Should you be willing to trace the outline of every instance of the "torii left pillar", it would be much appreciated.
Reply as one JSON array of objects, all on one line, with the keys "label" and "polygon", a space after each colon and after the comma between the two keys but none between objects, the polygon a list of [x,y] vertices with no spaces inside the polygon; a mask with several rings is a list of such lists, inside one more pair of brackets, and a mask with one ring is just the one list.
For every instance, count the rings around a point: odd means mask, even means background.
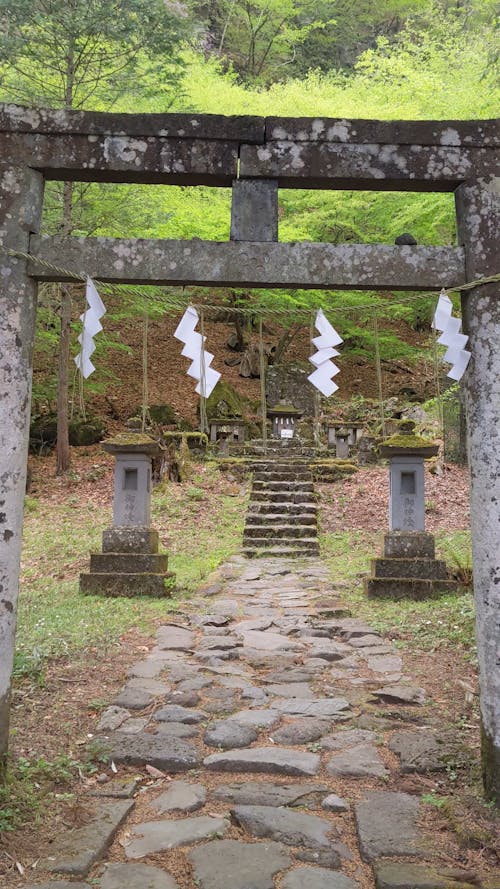
[{"label": "torii left pillar", "polygon": [[29,236],[39,229],[43,200],[43,176],[28,167],[0,166],[0,452],[1,456],[0,471],[0,771],[4,768],[8,745],[11,680],[13,667],[19,581],[24,497],[25,493],[31,398],[32,356],[36,314],[36,283],[27,276],[27,261],[3,251],[29,252]]}]

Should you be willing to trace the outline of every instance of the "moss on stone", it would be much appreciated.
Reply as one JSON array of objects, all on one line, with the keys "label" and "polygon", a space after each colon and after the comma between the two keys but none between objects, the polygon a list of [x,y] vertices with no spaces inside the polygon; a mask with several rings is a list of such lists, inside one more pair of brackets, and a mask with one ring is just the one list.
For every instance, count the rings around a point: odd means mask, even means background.
[{"label": "moss on stone", "polygon": [[433,441],[414,434],[398,433],[382,441],[383,447],[413,448],[429,448],[435,445]]},{"label": "moss on stone", "polygon": [[102,444],[123,447],[129,445],[129,446],[140,447],[141,445],[148,446],[152,444],[156,444],[156,440],[148,434],[133,432],[123,432],[117,434],[114,436],[105,440]]}]

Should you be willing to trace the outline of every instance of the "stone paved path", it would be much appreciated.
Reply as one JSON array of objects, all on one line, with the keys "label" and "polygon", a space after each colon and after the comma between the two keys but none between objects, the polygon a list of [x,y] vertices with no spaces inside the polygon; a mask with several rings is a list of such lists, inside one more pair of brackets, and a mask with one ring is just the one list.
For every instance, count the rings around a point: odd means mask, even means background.
[{"label": "stone paved path", "polygon": [[[259,560],[258,564],[235,556],[220,569],[222,581],[207,591],[212,595],[186,603],[186,613],[160,629],[155,648],[130,670],[128,681],[113,704],[102,715],[99,730],[120,775],[99,785],[86,825],[63,836],[37,870],[53,875],[37,889],[90,889],[263,889],[427,889],[473,889],[455,870],[442,869],[431,838],[419,826],[419,796],[397,791],[396,781],[405,772],[442,769],[449,749],[426,719],[425,694],[404,675],[400,655],[367,624],[351,614],[333,590],[327,569],[316,561]],[[133,767],[148,764],[151,781],[140,789]],[[474,888],[496,889],[490,878]]]}]

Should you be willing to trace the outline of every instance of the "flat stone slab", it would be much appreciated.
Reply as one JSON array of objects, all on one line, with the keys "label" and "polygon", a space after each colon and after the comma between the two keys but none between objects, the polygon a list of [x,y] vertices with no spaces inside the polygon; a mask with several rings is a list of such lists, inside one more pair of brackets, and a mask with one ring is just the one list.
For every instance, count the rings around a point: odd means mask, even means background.
[{"label": "flat stone slab", "polygon": [[309,685],[303,682],[293,682],[287,683],[271,684],[266,686],[266,690],[268,693],[278,697],[287,698],[293,698],[310,699],[314,698],[314,693]]},{"label": "flat stone slab", "polygon": [[229,827],[229,822],[225,819],[217,816],[197,816],[190,818],[147,822],[135,825],[131,829],[131,842],[124,848],[127,858],[140,858],[149,854],[183,846],[212,837],[216,834],[223,835]]},{"label": "flat stone slab", "polygon": [[133,677],[128,680],[126,687],[129,688],[138,688],[154,696],[167,695],[171,690],[171,686],[165,682],[159,680],[155,678],[147,678]]},{"label": "flat stone slab", "polygon": [[[173,877],[163,870],[148,865],[128,863],[124,864],[117,863],[108,865],[98,884],[99,889],[179,889],[178,884]],[[77,884],[69,884],[73,887]]]},{"label": "flat stone slab", "polygon": [[191,744],[181,739],[170,737],[167,744],[161,734],[150,734],[142,733],[135,736],[117,732],[107,737],[102,739],[106,747],[109,761],[131,765],[144,765],[149,764],[167,772],[181,772],[189,770],[200,764],[201,757],[199,751]]},{"label": "flat stone slab", "polygon": [[380,700],[390,703],[415,704],[421,704],[425,702],[427,698],[425,690],[411,685],[406,685],[402,683],[395,683],[383,687],[374,691],[372,694]]},{"label": "flat stone slab", "polygon": [[294,870],[285,875],[281,883],[282,889],[356,889],[360,885],[351,878],[340,872],[324,868],[308,867],[302,867]]},{"label": "flat stone slab", "polygon": [[312,802],[317,803],[327,790],[326,785],[318,784],[275,784],[267,782],[250,782],[222,785],[211,792],[211,798],[220,800],[238,805],[279,807],[280,806],[306,806]]},{"label": "flat stone slab", "polygon": [[189,725],[197,724],[207,719],[209,715],[205,712],[174,704],[168,704],[157,711],[154,715],[155,721],[162,722],[171,722],[184,723]]},{"label": "flat stone slab", "polygon": [[185,723],[171,722],[167,723],[158,723],[155,727],[155,733],[164,736],[168,736],[176,738],[189,738],[197,736],[199,731],[199,725],[189,725]]},{"label": "flat stone slab", "polygon": [[271,728],[279,722],[280,716],[276,709],[259,709],[249,710],[251,709],[238,711],[230,716],[228,720],[239,724],[256,728]]},{"label": "flat stone slab", "polygon": [[104,783],[96,785],[88,794],[92,796],[120,799],[131,799],[135,794],[139,787],[139,781],[133,778],[119,778],[115,777]]},{"label": "flat stone slab", "polygon": [[340,797],[335,794],[330,794],[323,799],[321,805],[324,810],[337,813],[349,811],[350,807],[348,803]]},{"label": "flat stone slab", "polygon": [[401,731],[394,733],[389,743],[389,748],[400,757],[401,770],[406,773],[415,772],[422,773],[428,771],[438,771],[446,768],[446,758],[450,756],[452,749],[452,745],[442,740],[436,735],[428,731]]},{"label": "flat stone slab", "polygon": [[369,656],[369,651],[367,651],[365,655],[366,657],[368,668],[374,672],[393,674],[391,673],[401,673],[402,667],[402,660],[399,656],[393,655],[379,655]]},{"label": "flat stone slab", "polygon": [[52,854],[43,863],[43,868],[48,871],[78,876],[86,876],[94,863],[102,857],[111,844],[118,829],[135,804],[132,800],[122,800],[113,802],[98,803],[93,820],[82,827],[69,831],[65,831],[56,841],[52,850]]},{"label": "flat stone slab", "polygon": [[119,728],[122,733],[132,734],[136,734],[143,731],[149,723],[149,717],[134,717],[126,720]]},{"label": "flat stone slab", "polygon": [[193,647],[195,638],[193,632],[187,629],[172,625],[166,625],[159,628],[158,635],[158,647],[160,650],[191,651]]},{"label": "flat stone slab", "polygon": [[63,880],[51,880],[47,882],[27,885],[22,889],[92,889],[92,887],[87,883],[78,882]]},{"label": "flat stone slab", "polygon": [[312,717],[295,720],[285,725],[272,733],[272,738],[277,744],[292,745],[300,745],[314,742],[331,730],[331,722]]},{"label": "flat stone slab", "polygon": [[272,706],[283,714],[317,717],[325,717],[334,716],[350,708],[349,702],[344,698],[323,698],[306,701],[293,698],[274,701]]},{"label": "flat stone slab", "polygon": [[204,759],[204,764],[208,769],[216,771],[247,772],[304,776],[311,776],[317,773],[320,762],[319,755],[275,746],[273,747],[257,747],[249,749],[213,754]]},{"label": "flat stone slab", "polygon": [[142,710],[149,706],[154,700],[154,696],[148,692],[140,688],[130,687],[128,685],[123,688],[119,694],[114,700],[114,705],[119,708],[124,708],[128,710]]},{"label": "flat stone slab", "polygon": [[202,785],[179,780],[173,780],[169,785],[167,790],[152,801],[151,807],[160,814],[175,812],[191,813],[197,810],[203,806],[206,800],[206,788]]},{"label": "flat stone slab", "polygon": [[303,846],[314,849],[329,848],[331,841],[327,834],[335,830],[331,822],[317,816],[294,811],[289,809],[264,806],[240,805],[231,810],[232,818],[242,827],[254,836],[262,838],[269,838],[287,845],[296,846]]},{"label": "flat stone slab", "polygon": [[277,842],[247,843],[232,840],[220,840],[196,848],[187,854],[193,867],[196,884],[200,889],[274,889],[274,876],[291,865],[291,860],[283,846]]},{"label": "flat stone slab", "polygon": [[381,862],[374,865],[376,884],[377,889],[477,889],[477,883],[470,884],[466,878],[461,879],[457,872],[444,868],[436,868],[432,866],[408,863],[390,862]]},{"label": "flat stone slab", "polygon": [[305,647],[300,643],[291,641],[288,637],[280,634],[267,631],[255,631],[252,630],[241,633],[245,647],[259,651],[281,651],[285,650],[296,651],[303,649]]},{"label": "flat stone slab", "polygon": [[343,751],[330,759],[325,767],[330,775],[360,777],[382,777],[389,774],[389,773],[378,751],[374,746],[367,744],[361,744]]},{"label": "flat stone slab", "polygon": [[373,742],[377,736],[375,732],[363,729],[349,729],[328,735],[322,738],[321,747],[330,750],[342,750],[363,743]]},{"label": "flat stone slab", "polygon": [[355,813],[362,859],[368,862],[384,857],[424,857],[426,851],[421,833],[416,822],[419,809],[419,799],[406,793],[383,791],[368,792],[365,799],[355,804]]},{"label": "flat stone slab", "polygon": [[129,710],[119,706],[113,705],[104,710],[98,723],[97,728],[98,732],[114,731],[120,727],[130,716]]},{"label": "flat stone slab", "polygon": [[245,725],[230,719],[215,723],[206,730],[204,737],[204,741],[207,746],[219,747],[226,749],[244,748],[255,741],[258,736],[258,732],[252,725]]}]

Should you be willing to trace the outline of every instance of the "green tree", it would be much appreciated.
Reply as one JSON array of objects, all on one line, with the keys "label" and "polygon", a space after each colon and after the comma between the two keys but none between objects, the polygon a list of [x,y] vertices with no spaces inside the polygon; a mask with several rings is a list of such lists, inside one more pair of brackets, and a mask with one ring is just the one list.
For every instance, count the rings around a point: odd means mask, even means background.
[{"label": "green tree", "polygon": [[[124,89],[129,88],[140,64],[142,70],[153,67],[158,83],[171,85],[173,76],[180,64],[179,48],[187,24],[161,0],[0,0],[0,20],[2,27],[0,38],[0,85],[5,97],[12,101],[68,109],[77,109],[91,106],[110,107]],[[72,304],[70,288],[60,288],[60,338],[57,405],[58,418],[57,473],[66,472],[70,464],[68,433],[68,376]],[[59,211],[52,219],[52,227],[69,236],[74,228],[75,190],[71,181],[54,190]]]}]

